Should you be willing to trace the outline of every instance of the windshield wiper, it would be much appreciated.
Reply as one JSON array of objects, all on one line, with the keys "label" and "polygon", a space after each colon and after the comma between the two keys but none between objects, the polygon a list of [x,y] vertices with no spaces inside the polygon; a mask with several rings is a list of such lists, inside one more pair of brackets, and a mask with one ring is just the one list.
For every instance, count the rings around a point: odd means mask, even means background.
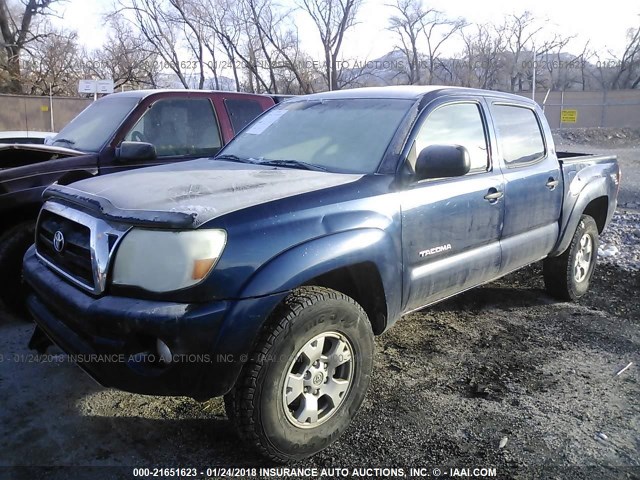
[{"label": "windshield wiper", "polygon": [[59,139],[55,139],[52,141],[52,145],[53,144],[60,142],[65,143],[69,145],[74,145],[76,142],[69,139],[61,138]]},{"label": "windshield wiper", "polygon": [[234,155],[228,154],[217,156],[213,158],[216,160],[221,160],[242,163],[257,164],[261,162],[251,158],[245,158]]},{"label": "windshield wiper", "polygon": [[301,161],[293,160],[266,160],[258,162],[261,165],[280,166],[284,167],[305,169],[306,170],[310,170],[327,172],[329,170],[322,166]]}]

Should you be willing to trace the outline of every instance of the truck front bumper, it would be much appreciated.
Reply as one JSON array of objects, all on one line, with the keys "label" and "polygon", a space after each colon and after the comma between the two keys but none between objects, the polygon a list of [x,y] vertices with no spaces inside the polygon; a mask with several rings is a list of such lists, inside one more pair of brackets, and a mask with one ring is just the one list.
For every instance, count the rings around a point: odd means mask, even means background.
[{"label": "truck front bumper", "polygon": [[264,320],[286,294],[231,301],[220,301],[204,304],[189,304],[143,300],[108,295],[96,298],[68,283],[41,263],[32,247],[26,254],[24,262],[24,278],[33,290],[28,299],[28,308],[38,327],[75,362],[101,385],[140,394],[188,396],[202,400],[222,395],[231,390],[251,350],[255,338]]}]

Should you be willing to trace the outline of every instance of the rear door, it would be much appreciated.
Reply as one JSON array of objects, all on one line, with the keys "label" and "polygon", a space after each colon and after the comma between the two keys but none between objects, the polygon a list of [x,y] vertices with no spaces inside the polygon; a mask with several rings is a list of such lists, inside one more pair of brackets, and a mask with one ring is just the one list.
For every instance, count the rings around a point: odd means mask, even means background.
[{"label": "rear door", "polygon": [[212,98],[220,123],[221,130],[225,144],[229,142],[235,135],[264,111],[272,107],[275,103],[271,97],[264,95],[245,94],[233,92],[216,92]]},{"label": "rear door", "polygon": [[501,197],[504,187],[504,181],[500,169],[491,162],[491,152],[494,147],[490,140],[485,104],[481,98],[471,97],[457,100],[443,99],[427,107],[410,138],[411,151],[408,155],[409,169],[413,169],[418,152],[430,145],[445,144],[464,145],[470,153],[472,170],[463,177],[424,180],[412,183],[400,194],[402,215],[405,311],[413,310],[489,280],[496,276],[500,268],[501,255],[499,242],[504,214],[504,203]]},{"label": "rear door", "polygon": [[498,146],[498,155],[502,162],[505,181],[504,200],[504,226],[501,239],[502,255],[501,273],[506,273],[541,259],[550,252],[557,240],[559,232],[559,222],[563,192],[562,177],[556,155],[546,144],[539,112],[529,105],[496,100],[491,102],[491,110]]}]

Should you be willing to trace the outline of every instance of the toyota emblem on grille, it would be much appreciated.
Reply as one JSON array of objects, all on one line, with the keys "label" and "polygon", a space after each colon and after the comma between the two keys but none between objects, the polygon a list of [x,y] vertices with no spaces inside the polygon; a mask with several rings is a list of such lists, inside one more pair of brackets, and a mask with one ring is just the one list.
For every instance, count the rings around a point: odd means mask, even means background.
[{"label": "toyota emblem on grille", "polygon": [[65,240],[64,236],[62,232],[58,230],[58,231],[55,232],[53,240],[53,245],[55,249],[58,253],[62,252],[65,246]]}]

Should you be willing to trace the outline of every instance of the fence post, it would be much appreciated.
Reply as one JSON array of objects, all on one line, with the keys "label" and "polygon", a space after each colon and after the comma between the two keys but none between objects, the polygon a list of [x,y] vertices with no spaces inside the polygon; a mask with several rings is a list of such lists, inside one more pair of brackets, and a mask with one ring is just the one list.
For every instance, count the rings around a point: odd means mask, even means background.
[{"label": "fence post", "polygon": [[607,104],[606,106],[607,98],[607,90],[605,86],[603,89],[602,108],[600,122],[600,128],[604,128],[606,123],[606,114]]}]

